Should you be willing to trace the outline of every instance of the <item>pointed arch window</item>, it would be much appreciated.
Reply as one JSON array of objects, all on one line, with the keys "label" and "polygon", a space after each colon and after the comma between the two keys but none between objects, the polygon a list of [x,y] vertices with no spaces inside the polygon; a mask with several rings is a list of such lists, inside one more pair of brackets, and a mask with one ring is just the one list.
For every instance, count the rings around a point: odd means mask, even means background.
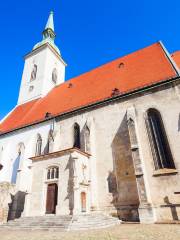
[{"label": "pointed arch window", "polygon": [[81,146],[80,139],[80,127],[76,122],[74,125],[74,143],[73,147],[79,148],[79,150]]},{"label": "pointed arch window", "polygon": [[57,82],[58,75],[57,70],[55,67],[52,72],[52,80],[55,85]]},{"label": "pointed arch window", "polygon": [[35,155],[38,156],[42,155],[41,154],[42,146],[42,139],[40,134],[37,135],[36,149]]},{"label": "pointed arch window", "polygon": [[175,168],[175,167],[171,151],[168,140],[166,134],[163,122],[161,116],[160,112],[155,109],[149,109],[147,112],[147,118],[146,122],[148,130],[150,142],[152,150],[155,168],[157,171],[157,169],[170,168]]},{"label": "pointed arch window", "polygon": [[37,66],[38,65],[34,64],[31,74],[30,82],[31,81],[32,81],[36,79],[37,71]]}]

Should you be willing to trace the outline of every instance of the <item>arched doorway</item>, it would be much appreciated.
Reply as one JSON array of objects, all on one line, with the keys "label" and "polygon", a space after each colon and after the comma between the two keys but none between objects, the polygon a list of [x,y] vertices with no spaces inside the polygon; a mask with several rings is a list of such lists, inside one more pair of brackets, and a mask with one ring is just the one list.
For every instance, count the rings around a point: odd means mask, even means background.
[{"label": "arched doorway", "polygon": [[56,209],[58,194],[58,187],[56,183],[51,183],[53,184],[48,184],[47,189],[46,207],[46,214],[54,214],[56,213]]},{"label": "arched doorway", "polygon": [[86,193],[85,192],[81,192],[81,210],[82,212],[86,212]]}]

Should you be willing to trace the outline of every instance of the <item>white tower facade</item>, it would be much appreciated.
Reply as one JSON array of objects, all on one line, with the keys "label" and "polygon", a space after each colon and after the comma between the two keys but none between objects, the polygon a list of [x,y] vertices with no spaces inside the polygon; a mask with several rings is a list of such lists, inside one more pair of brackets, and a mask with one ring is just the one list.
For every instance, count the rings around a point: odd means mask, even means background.
[{"label": "white tower facade", "polygon": [[36,44],[31,52],[25,56],[25,63],[22,78],[19,96],[18,105],[22,104],[35,99],[40,98],[48,94],[49,91],[56,86],[64,82],[65,78],[65,67],[66,65],[62,58],[59,50],[54,42],[55,37],[54,28],[53,16],[53,12],[51,12],[47,23],[44,31],[43,32],[43,39],[40,43]]}]

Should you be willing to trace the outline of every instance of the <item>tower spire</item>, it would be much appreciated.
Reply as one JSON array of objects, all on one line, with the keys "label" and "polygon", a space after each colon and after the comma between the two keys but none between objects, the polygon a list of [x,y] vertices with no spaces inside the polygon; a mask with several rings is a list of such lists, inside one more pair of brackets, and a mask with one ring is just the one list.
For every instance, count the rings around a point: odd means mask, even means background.
[{"label": "tower spire", "polygon": [[54,14],[52,10],[49,15],[49,17],[46,25],[45,30],[48,29],[52,29],[50,30],[54,31],[54,23],[53,16]]},{"label": "tower spire", "polygon": [[57,46],[56,46],[54,42],[56,35],[54,31],[54,22],[53,18],[54,14],[53,11],[51,11],[48,18],[45,28],[42,34],[43,36],[43,40],[34,46],[33,50],[47,43],[51,45],[57,52],[60,56],[61,55],[59,50]]},{"label": "tower spire", "polygon": [[44,39],[48,39],[53,42],[54,42],[55,37],[54,26],[53,16],[53,12],[51,10],[49,17],[44,31],[43,32],[43,41]]}]

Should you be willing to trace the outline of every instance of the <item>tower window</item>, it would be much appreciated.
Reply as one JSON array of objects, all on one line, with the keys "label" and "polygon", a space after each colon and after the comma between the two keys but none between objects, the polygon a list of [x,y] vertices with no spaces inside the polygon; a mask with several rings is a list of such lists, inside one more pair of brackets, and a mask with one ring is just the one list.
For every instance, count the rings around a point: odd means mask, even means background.
[{"label": "tower window", "polygon": [[34,88],[35,87],[31,85],[29,88],[29,92],[32,92]]},{"label": "tower window", "polygon": [[55,85],[57,82],[57,76],[58,78],[57,69],[55,67],[52,72],[52,80]]},{"label": "tower window", "polygon": [[172,155],[168,141],[165,130],[164,125],[162,120],[161,115],[156,109],[149,109],[147,113],[147,124],[149,135],[151,145],[153,156],[154,161],[155,169],[172,168],[176,168],[175,167]]},{"label": "tower window", "polygon": [[31,74],[30,82],[31,81],[32,81],[36,79],[37,71],[37,66],[38,65],[34,64]]}]

